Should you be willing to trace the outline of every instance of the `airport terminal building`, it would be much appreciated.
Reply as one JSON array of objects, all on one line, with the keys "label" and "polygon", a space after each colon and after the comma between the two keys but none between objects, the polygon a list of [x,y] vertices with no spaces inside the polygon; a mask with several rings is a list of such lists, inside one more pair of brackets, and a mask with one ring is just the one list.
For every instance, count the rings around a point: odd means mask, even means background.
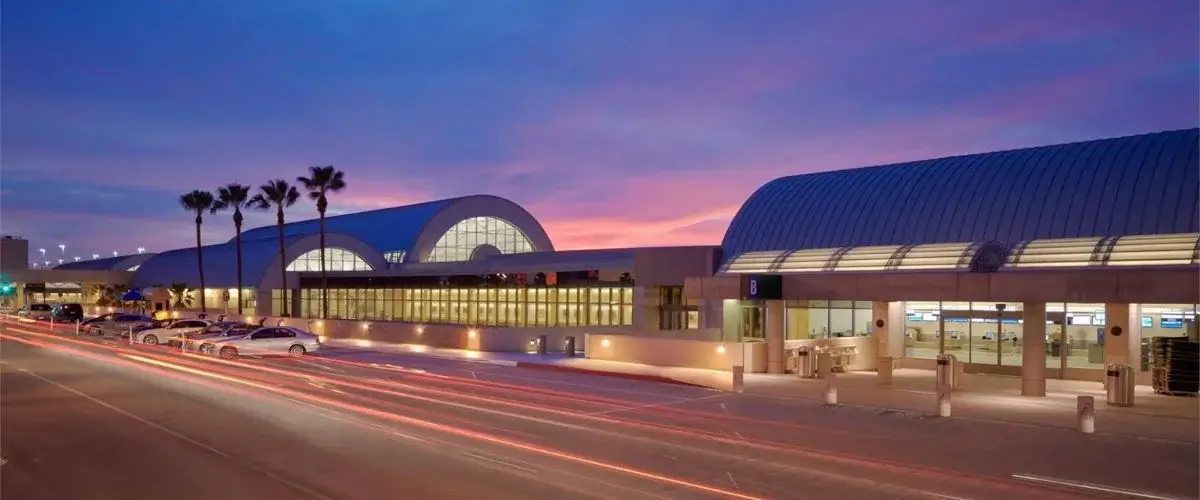
[{"label": "airport terminal building", "polygon": [[[1200,296],[1200,130],[1192,129],[786,177],[770,182],[751,195],[731,223],[720,246],[557,251],[539,222],[518,204],[492,196],[471,196],[327,218],[328,318],[414,328],[479,329],[523,339],[534,333],[552,335],[569,332],[613,335],[587,347],[589,357],[693,366],[729,366],[709,353],[711,345],[745,344],[751,370],[785,372],[790,350],[818,341],[843,347],[850,369],[882,370],[884,366],[930,367],[938,352],[952,353],[972,371],[1018,374],[1034,381],[1048,377],[1100,379],[1104,362],[1140,363],[1146,352],[1143,342],[1155,336],[1195,336]],[[317,221],[286,224],[283,261],[274,225],[243,232],[244,288],[238,291],[234,241],[203,248],[209,310],[241,307],[247,316],[321,316]],[[31,269],[21,284],[31,290],[47,290],[48,283],[103,278],[141,289],[199,283],[195,247],[148,255],[68,263],[48,271]],[[692,342],[701,347],[648,348],[641,337]]]}]

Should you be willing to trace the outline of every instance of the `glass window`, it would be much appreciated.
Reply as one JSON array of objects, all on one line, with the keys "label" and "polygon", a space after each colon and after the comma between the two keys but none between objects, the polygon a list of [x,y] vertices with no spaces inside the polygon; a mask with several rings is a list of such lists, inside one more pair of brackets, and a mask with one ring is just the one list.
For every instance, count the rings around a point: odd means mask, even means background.
[{"label": "glass window", "polygon": [[534,251],[531,241],[516,226],[505,220],[493,217],[474,217],[459,222],[449,229],[436,243],[427,260],[429,262],[455,262],[472,260],[490,252],[503,254],[524,253]]},{"label": "glass window", "polygon": [[[325,248],[325,262],[327,271],[368,271],[373,270],[371,266],[357,254],[345,249],[335,247]],[[316,249],[305,253],[295,258],[287,267],[288,272],[309,272],[320,271],[321,264],[320,249]]]}]

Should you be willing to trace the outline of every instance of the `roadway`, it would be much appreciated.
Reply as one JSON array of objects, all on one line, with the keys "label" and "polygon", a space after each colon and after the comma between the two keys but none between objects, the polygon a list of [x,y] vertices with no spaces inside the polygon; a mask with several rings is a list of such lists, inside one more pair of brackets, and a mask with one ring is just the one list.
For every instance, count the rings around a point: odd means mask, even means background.
[{"label": "roadway", "polygon": [[330,350],[319,356],[223,361],[152,348],[49,335],[43,328],[5,325],[1,392],[4,413],[0,453],[8,461],[0,471],[0,491],[16,498],[80,498],[86,492],[120,493],[125,498],[207,498],[241,492],[256,498],[466,498],[485,495],[491,498],[883,498],[1083,498],[1088,488],[1067,488],[1013,479],[1013,474],[1027,474],[1184,497],[1195,497],[1197,455],[1194,445],[1100,436],[1082,436],[1059,429],[1020,427],[812,405],[792,405],[703,389],[349,349]]}]

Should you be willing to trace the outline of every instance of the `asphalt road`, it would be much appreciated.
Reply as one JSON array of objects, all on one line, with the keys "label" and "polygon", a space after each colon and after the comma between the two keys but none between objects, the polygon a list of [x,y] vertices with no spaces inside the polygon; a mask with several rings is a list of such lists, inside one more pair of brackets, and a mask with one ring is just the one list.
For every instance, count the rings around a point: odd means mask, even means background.
[{"label": "asphalt road", "polygon": [[226,362],[148,348],[48,336],[24,325],[6,328],[4,335],[43,346],[3,341],[3,420],[0,454],[9,461],[0,471],[0,492],[18,498],[79,498],[88,491],[120,492],[122,498],[204,498],[246,491],[246,498],[471,498],[589,498],[1015,498],[1084,498],[1089,489],[1013,479],[1013,473],[1152,492],[1162,497],[1195,498],[1197,455],[1194,445],[1075,434],[1057,429],[1022,427],[778,402],[694,388],[345,349],[302,358],[244,359]]}]

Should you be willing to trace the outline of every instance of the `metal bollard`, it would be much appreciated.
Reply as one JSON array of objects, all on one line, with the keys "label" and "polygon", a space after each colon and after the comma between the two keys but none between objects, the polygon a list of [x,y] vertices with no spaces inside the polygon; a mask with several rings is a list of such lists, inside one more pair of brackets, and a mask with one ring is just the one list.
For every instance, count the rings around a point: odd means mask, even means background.
[{"label": "metal bollard", "polygon": [[1089,434],[1094,433],[1095,427],[1095,410],[1094,397],[1090,396],[1080,395],[1077,398],[1078,428],[1081,433]]},{"label": "metal bollard", "polygon": [[574,336],[567,336],[565,340],[564,347],[564,352],[567,357],[576,357],[576,340]]},{"label": "metal bollard", "polygon": [[836,378],[832,372],[825,374],[824,403],[826,405],[836,405],[838,402],[837,388],[835,384]]},{"label": "metal bollard", "polygon": [[79,336],[80,334],[81,321],[77,320],[75,323],[75,332],[74,332],[76,336]]},{"label": "metal bollard", "polygon": [[130,325],[128,329],[128,333],[129,343],[130,345],[134,344],[134,329],[132,325]]},{"label": "metal bollard", "polygon": [[543,355],[547,353],[547,335],[540,335],[535,338],[536,354]]},{"label": "metal bollard", "polygon": [[939,387],[937,392],[938,414],[939,417],[951,417],[951,390],[948,388]]},{"label": "metal bollard", "polygon": [[740,365],[736,365],[732,367],[732,392],[741,393],[744,391],[744,366]]}]

